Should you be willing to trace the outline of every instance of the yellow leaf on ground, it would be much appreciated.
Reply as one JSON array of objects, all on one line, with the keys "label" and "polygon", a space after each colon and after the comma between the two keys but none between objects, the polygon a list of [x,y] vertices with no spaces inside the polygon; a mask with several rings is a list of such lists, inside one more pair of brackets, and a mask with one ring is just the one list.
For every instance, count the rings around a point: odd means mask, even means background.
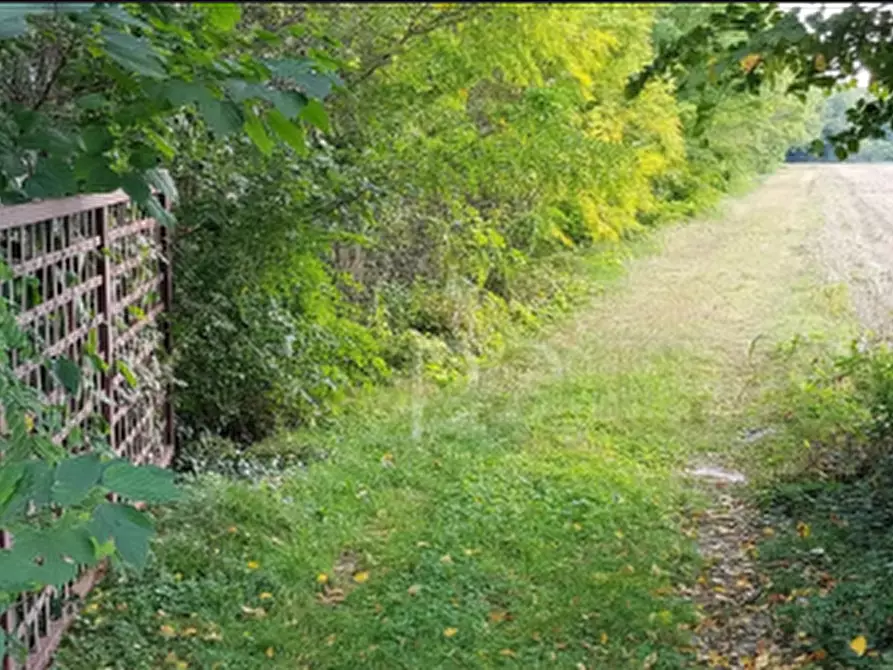
[{"label": "yellow leaf on ground", "polygon": [[516,657],[517,655],[513,650],[506,648],[507,649],[503,649],[499,652],[501,656],[510,657]]},{"label": "yellow leaf on ground", "polygon": [[361,584],[366,582],[369,578],[369,571],[360,571],[353,576],[354,581]]},{"label": "yellow leaf on ground", "polygon": [[159,633],[164,637],[175,637],[176,633],[175,629],[169,625],[162,625],[159,629]]},{"label": "yellow leaf on ground", "polygon": [[258,561],[252,560],[248,561],[246,565],[249,570],[255,570],[260,568],[260,564]]},{"label": "yellow leaf on ground", "polygon": [[272,598],[273,597],[272,593],[268,592],[263,592],[259,594],[259,599],[262,600],[267,600]]},{"label": "yellow leaf on ground", "polygon": [[268,658],[272,659],[275,655],[275,651],[273,647],[270,647],[266,649],[265,654]]},{"label": "yellow leaf on ground", "polygon": [[190,637],[194,636],[198,634],[198,630],[194,627],[188,627],[181,632],[182,637]]},{"label": "yellow leaf on ground", "polygon": [[328,575],[324,573],[321,573],[317,575],[316,579],[317,583],[321,583],[322,584],[327,583],[329,579]]},{"label": "yellow leaf on ground", "polygon": [[452,564],[453,560],[449,554],[448,554],[441,557],[440,562],[444,564]]},{"label": "yellow leaf on ground", "polygon": [[443,634],[445,637],[450,638],[454,637],[458,632],[458,629],[454,627],[448,627],[444,629]]},{"label": "yellow leaf on ground", "polygon": [[811,530],[809,525],[801,521],[797,522],[797,531],[799,536],[804,539],[808,538],[810,536]]},{"label": "yellow leaf on ground", "polygon": [[607,644],[608,640],[608,635],[604,632],[602,632],[600,636],[600,641],[602,645],[603,645]]},{"label": "yellow leaf on ground", "polygon": [[867,648],[867,641],[865,637],[860,635],[851,640],[849,644],[850,649],[858,656],[862,657],[865,653]]},{"label": "yellow leaf on ground", "polygon": [[489,620],[494,623],[498,623],[504,621],[508,615],[505,611],[496,610],[489,612]]},{"label": "yellow leaf on ground", "polygon": [[407,593],[411,596],[417,596],[420,591],[422,587],[422,586],[418,584],[414,584],[409,587],[408,586]]},{"label": "yellow leaf on ground", "polygon": [[237,530],[236,526],[231,526],[227,529],[228,533],[233,534],[237,532]]}]

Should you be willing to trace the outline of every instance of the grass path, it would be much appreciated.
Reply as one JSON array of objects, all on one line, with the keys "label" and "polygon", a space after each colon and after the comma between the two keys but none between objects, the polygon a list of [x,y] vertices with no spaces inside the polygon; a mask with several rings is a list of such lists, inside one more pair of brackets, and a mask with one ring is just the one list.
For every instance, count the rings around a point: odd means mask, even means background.
[{"label": "grass path", "polygon": [[769,345],[802,331],[835,329],[834,295],[818,291],[804,246],[821,222],[809,199],[815,173],[784,169],[752,194],[730,203],[720,218],[664,230],[654,241],[659,249],[630,262],[626,273],[574,319],[538,340],[521,345],[470,383],[440,390],[416,385],[382,391],[356,404],[329,429],[291,436],[288,442],[322,458],[306,470],[252,484],[209,477],[192,487],[191,499],[165,518],[156,561],[142,578],[104,586],[87,610],[60,657],[61,668],[485,668],[686,668],[694,664],[689,632],[696,620],[695,607],[676,590],[697,577],[696,547],[680,528],[696,497],[677,473],[698,455],[727,451],[744,419]]}]

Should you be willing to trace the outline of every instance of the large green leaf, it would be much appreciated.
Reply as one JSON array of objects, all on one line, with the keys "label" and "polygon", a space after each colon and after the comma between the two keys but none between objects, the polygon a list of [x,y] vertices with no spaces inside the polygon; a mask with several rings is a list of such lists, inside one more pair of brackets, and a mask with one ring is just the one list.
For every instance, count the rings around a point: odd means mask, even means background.
[{"label": "large green leaf", "polygon": [[232,99],[236,102],[243,102],[247,100],[256,98],[263,99],[271,99],[276,92],[262,84],[249,82],[238,79],[230,79],[225,82],[226,89]]},{"label": "large green leaf", "polygon": [[7,505],[15,494],[19,483],[25,473],[25,467],[24,463],[18,462],[9,462],[0,467],[0,517],[1,519]]},{"label": "large green leaf", "polygon": [[334,85],[339,84],[340,80],[334,75],[326,73],[320,73],[315,70],[313,61],[309,59],[270,59],[265,62],[274,76],[291,81],[295,84],[307,95],[314,98],[323,99],[329,94]]},{"label": "large green leaf", "polygon": [[135,17],[119,5],[104,5],[98,10],[99,14],[116,22],[135,27],[146,29],[150,27],[147,23]]},{"label": "large green leaf", "polygon": [[277,135],[302,156],[307,153],[304,130],[299,124],[291,122],[277,109],[273,109],[268,112],[267,119],[270,126]]},{"label": "large green leaf", "polygon": [[[144,204],[149,216],[166,227],[173,227],[176,222],[174,216],[160,204],[156,197],[153,194]],[[122,369],[119,364],[118,369]]]},{"label": "large green leaf", "polygon": [[64,160],[55,159],[40,160],[33,174],[23,183],[23,188],[28,197],[45,199],[54,198],[72,194],[76,191],[76,185],[71,168]]},{"label": "large green leaf", "polygon": [[94,454],[87,454],[66,459],[56,466],[55,479],[52,488],[52,501],[63,506],[71,506],[80,503],[97,484],[102,473],[102,465],[98,456]]},{"label": "large green leaf", "polygon": [[131,172],[122,176],[121,181],[121,186],[134,202],[141,204],[145,203],[149,199],[151,192],[146,179],[142,174],[135,172]]},{"label": "large green leaf", "polygon": [[146,176],[147,181],[164,195],[168,202],[175,203],[179,200],[179,194],[173,179],[167,170],[155,168],[147,171]]},{"label": "large green leaf", "polygon": [[100,546],[110,540],[114,541],[117,551],[125,562],[139,569],[144,568],[148,555],[149,541],[154,532],[151,523],[146,515],[125,504],[101,503],[94,511],[90,526],[91,533],[97,540]]},{"label": "large green leaf", "polygon": [[74,395],[78,392],[81,381],[81,371],[79,366],[73,361],[66,357],[58,357],[53,363],[52,369],[55,376],[69,394]]},{"label": "large green leaf", "polygon": [[293,119],[299,115],[307,104],[307,98],[303,94],[292,91],[271,91],[269,99],[282,114],[289,119]]},{"label": "large green leaf", "polygon": [[301,118],[311,124],[323,131],[328,132],[330,128],[328,117],[323,106],[319,101],[314,99],[309,101],[301,113]]},{"label": "large green leaf", "polygon": [[223,31],[230,31],[234,29],[238,23],[241,17],[241,8],[238,4],[232,3],[200,3],[199,5],[206,11],[210,23],[215,29]]},{"label": "large green leaf", "polygon": [[214,134],[220,137],[224,137],[240,130],[243,125],[243,116],[238,106],[230,100],[220,100],[214,97],[209,91],[205,90],[198,100],[199,109],[205,121]]},{"label": "large green leaf", "polygon": [[132,35],[109,29],[103,29],[102,34],[105,41],[105,50],[109,57],[124,68],[143,76],[160,79],[165,77],[166,73],[161,56],[153,50],[151,44],[145,39],[136,38]]},{"label": "large green leaf", "polygon": [[106,466],[102,475],[102,484],[110,490],[131,500],[150,502],[167,502],[176,499],[179,495],[179,491],[174,484],[174,477],[171,471],[152,465],[136,466],[127,461],[120,460]]},{"label": "large green leaf", "polygon": [[0,7],[0,39],[12,38],[23,34],[27,29],[26,16],[31,15],[51,13],[55,12],[72,13],[82,12],[91,9],[95,3],[2,3]]},{"label": "large green leaf", "polygon": [[269,137],[262,121],[257,115],[249,111],[246,115],[244,129],[246,133],[260,150],[264,155],[270,155],[274,146],[273,142]]},{"label": "large green leaf", "polygon": [[106,125],[93,125],[85,128],[81,133],[83,144],[87,153],[93,155],[99,155],[110,149],[114,146],[115,139],[109,130]]},{"label": "large green leaf", "polygon": [[199,101],[202,97],[210,95],[206,87],[199,83],[186,81],[178,79],[170,79],[161,86],[161,94],[172,104],[177,107]]},{"label": "large green leaf", "polygon": [[18,591],[35,589],[47,585],[59,586],[74,578],[77,574],[79,564],[94,564],[95,560],[90,533],[83,527],[41,529],[25,528],[15,533],[14,544],[12,550],[0,551],[0,591]]}]

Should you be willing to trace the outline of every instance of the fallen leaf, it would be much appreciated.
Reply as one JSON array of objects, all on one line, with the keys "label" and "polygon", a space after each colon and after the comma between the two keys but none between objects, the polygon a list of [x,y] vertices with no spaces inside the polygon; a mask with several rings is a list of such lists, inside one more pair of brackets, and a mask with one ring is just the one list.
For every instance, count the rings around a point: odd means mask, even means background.
[{"label": "fallen leaf", "polygon": [[582,529],[582,525],[579,523],[574,523],[573,526],[572,525],[574,531],[581,531]]},{"label": "fallen leaf", "polygon": [[273,594],[269,592],[263,592],[259,594],[259,599],[262,600],[267,600],[272,598]]},{"label": "fallen leaf", "polygon": [[190,637],[194,636],[198,634],[198,630],[194,627],[189,627],[181,631],[181,636],[186,637]]},{"label": "fallen leaf", "polygon": [[369,571],[361,571],[355,574],[354,574],[353,578],[355,582],[361,584],[366,582],[369,578]]},{"label": "fallen leaf", "polygon": [[453,560],[449,554],[448,554],[441,557],[440,562],[444,564],[452,564]]},{"label": "fallen leaf", "polygon": [[327,583],[329,579],[328,575],[324,573],[321,573],[317,575],[316,579],[317,583],[319,583],[323,584]]},{"label": "fallen leaf", "polygon": [[220,641],[223,639],[222,636],[219,632],[213,631],[205,635],[201,638],[206,641]]},{"label": "fallen leaf", "polygon": [[858,656],[860,657],[864,655],[866,651],[867,647],[867,641],[865,637],[860,635],[851,640],[849,644],[850,649]]},{"label": "fallen leaf", "polygon": [[260,607],[256,608],[252,608],[246,605],[242,605],[241,608],[243,613],[247,616],[259,619],[266,617],[266,612],[264,608]]},{"label": "fallen leaf", "polygon": [[600,636],[600,643],[603,645],[607,644],[609,639],[607,634],[603,631]]},{"label": "fallen leaf", "polygon": [[417,596],[421,590],[422,586],[418,584],[414,584],[407,588],[407,593],[411,596]]},{"label": "fallen leaf", "polygon": [[419,548],[425,548],[430,547],[430,543],[429,543],[425,541],[418,541],[415,545]]},{"label": "fallen leaf", "polygon": [[330,634],[326,639],[326,645],[328,646],[332,646],[336,640],[337,638],[336,634]]},{"label": "fallen leaf", "polygon": [[230,526],[227,530],[228,533],[233,534],[237,532],[237,527],[235,526]]},{"label": "fallen leaf", "polygon": [[250,570],[255,570],[260,568],[260,564],[258,561],[252,560],[247,562],[246,567]]},{"label": "fallen leaf", "polygon": [[272,659],[275,655],[275,651],[273,647],[268,647],[265,652],[266,657]]},{"label": "fallen leaf", "polygon": [[176,636],[176,631],[172,626],[168,625],[162,625],[159,629],[159,633],[164,637],[170,638]]},{"label": "fallen leaf", "polygon": [[454,627],[448,627],[444,629],[443,634],[445,637],[450,638],[454,637],[458,632],[458,629]]},{"label": "fallen leaf", "polygon": [[317,597],[321,604],[332,605],[338,604],[344,601],[345,595],[342,589],[336,588],[332,589],[326,586],[324,589],[324,593],[318,593]]},{"label": "fallen leaf", "polygon": [[801,521],[798,521],[797,526],[797,530],[798,534],[802,539],[806,539],[810,536],[811,530],[809,525]]},{"label": "fallen leaf", "polygon": [[83,612],[86,614],[95,614],[99,609],[99,603],[91,603],[84,607]]},{"label": "fallen leaf", "polygon": [[495,610],[489,613],[488,617],[491,622],[495,623],[499,623],[505,620],[508,614],[505,611]]},{"label": "fallen leaf", "polygon": [[505,649],[500,650],[499,654],[502,656],[507,657],[517,657],[517,653],[512,650],[507,648]]}]

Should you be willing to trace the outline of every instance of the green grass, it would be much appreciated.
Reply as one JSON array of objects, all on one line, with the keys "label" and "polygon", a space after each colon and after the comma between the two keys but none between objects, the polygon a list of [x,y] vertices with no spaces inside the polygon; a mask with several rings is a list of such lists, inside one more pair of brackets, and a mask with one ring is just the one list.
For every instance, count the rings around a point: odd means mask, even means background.
[{"label": "green grass", "polygon": [[[246,667],[407,668],[573,665],[597,661],[612,667],[638,667],[656,651],[656,668],[684,667],[685,625],[693,622],[693,609],[673,596],[671,585],[692,575],[692,546],[675,527],[680,491],[671,472],[697,440],[699,400],[677,359],[651,359],[622,375],[581,372],[522,391],[430,391],[423,398],[395,390],[369,400],[326,432],[293,438],[330,456],[306,471],[252,485],[207,478],[191,488],[191,500],[165,514],[156,560],[148,574],[99,593],[100,606],[69,639],[60,667],[157,667],[171,651],[194,667]],[[318,603],[320,572],[347,594],[337,607]],[[369,578],[363,583],[335,575],[342,554]],[[160,626],[199,629],[195,637],[161,638]],[[262,621],[243,617],[242,605],[266,608]],[[220,630],[220,642],[202,641],[212,624]],[[274,597],[260,602],[262,591]]]},{"label": "green grass", "polygon": [[[261,449],[303,453],[311,466],[251,483],[206,476],[190,485],[188,500],[162,513],[155,558],[145,575],[108,581],[95,595],[59,656],[60,669],[177,667],[212,668],[487,668],[492,667],[691,668],[687,634],[697,617],[692,605],[674,595],[674,586],[698,576],[694,546],[680,530],[682,513],[701,504],[676,475],[693,455],[730,446],[764,358],[748,351],[757,334],[775,342],[824,317],[811,306],[814,295],[798,246],[815,225],[802,192],[790,188],[794,173],[765,186],[785,192],[735,206],[724,222],[692,224],[657,236],[622,275],[616,262],[592,259],[588,269],[597,299],[568,323],[539,338],[517,343],[467,382],[437,388],[414,380],[358,398],[329,427],[282,437]],[[343,590],[343,603],[323,604],[318,598],[329,587]]]}]

